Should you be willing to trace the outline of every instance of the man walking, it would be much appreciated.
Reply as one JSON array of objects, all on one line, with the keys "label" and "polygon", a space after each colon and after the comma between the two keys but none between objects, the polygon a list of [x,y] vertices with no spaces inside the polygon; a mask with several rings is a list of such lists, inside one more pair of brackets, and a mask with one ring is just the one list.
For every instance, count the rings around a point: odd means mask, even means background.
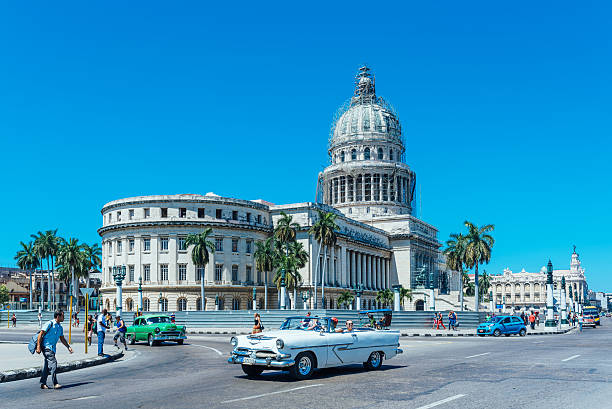
[{"label": "man walking", "polygon": [[49,321],[40,332],[37,340],[36,353],[40,354],[42,351],[44,358],[44,364],[40,381],[40,389],[49,389],[46,383],[50,372],[55,389],[60,389],[61,387],[57,380],[56,371],[57,371],[56,348],[57,341],[61,340],[62,344],[67,347],[68,351],[72,354],[73,350],[63,336],[63,328],[60,323],[64,321],[64,314],[62,310],[57,310],[54,314],[54,320]]},{"label": "man walking", "polygon": [[98,347],[98,356],[104,356],[103,351],[103,347],[105,336],[105,330],[109,328],[106,321],[107,310],[105,308],[99,316],[96,323],[97,327]]},{"label": "man walking", "polygon": [[535,328],[535,316],[533,312],[534,311],[532,311],[529,317],[529,321],[531,329],[532,330],[536,329]]},{"label": "man walking", "polygon": [[17,319],[15,313],[13,313],[12,320],[12,324],[13,328],[16,328],[16,323]]},{"label": "man walking", "polygon": [[118,339],[124,344],[125,348],[125,350],[129,350],[128,349],[126,342],[125,335],[127,329],[123,320],[120,316],[118,313],[116,316],[116,324],[117,330],[113,338],[115,348],[119,348],[117,341]]}]

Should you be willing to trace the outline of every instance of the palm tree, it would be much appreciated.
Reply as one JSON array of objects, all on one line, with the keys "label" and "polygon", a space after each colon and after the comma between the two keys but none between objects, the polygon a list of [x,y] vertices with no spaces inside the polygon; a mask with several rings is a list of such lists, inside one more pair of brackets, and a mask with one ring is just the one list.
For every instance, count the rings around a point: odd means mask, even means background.
[{"label": "palm tree", "polygon": [[[274,236],[276,240],[277,258],[277,265],[281,266],[280,274],[282,278],[278,278],[277,283],[277,288],[280,284],[279,291],[282,293],[281,289],[287,272],[286,268],[295,268],[293,261],[289,260],[289,243],[296,241],[297,235],[297,231],[302,227],[297,223],[292,221],[292,217],[281,211],[281,217],[278,221],[274,231]],[[285,303],[285,294],[281,294],[281,307],[284,307]],[[282,259],[281,254],[284,250],[285,255],[285,259]]]},{"label": "palm tree", "polygon": [[77,276],[82,275],[82,271],[83,269],[85,256],[82,250],[82,246],[76,238],[70,238],[67,240],[62,239],[61,242],[58,253],[58,264],[70,269],[71,280],[71,286],[72,290],[71,295],[76,298],[76,306],[77,312],[79,307],[79,293],[77,283],[75,280],[75,272]]},{"label": "palm tree", "polygon": [[267,309],[267,273],[274,270],[275,250],[274,237],[271,237],[263,242],[256,242],[256,249],[254,255],[256,267],[258,271],[264,271],[264,309]]},{"label": "palm tree", "polygon": [[53,230],[49,230],[45,231],[43,244],[44,242],[45,251],[47,259],[47,266],[49,271],[52,293],[49,294],[51,297],[54,307],[56,303],[55,296],[55,277],[54,273],[55,261],[59,248],[60,243],[60,239],[57,235],[57,229]]},{"label": "palm tree", "polygon": [[389,289],[386,289],[378,291],[376,298],[377,301],[382,303],[385,306],[387,306],[393,302],[393,296],[394,298],[393,292]]},{"label": "palm tree", "polygon": [[31,241],[27,244],[20,242],[22,249],[18,251],[14,259],[17,260],[17,264],[21,269],[26,270],[30,270],[29,279],[29,308],[32,309],[32,274],[33,270],[37,267],[39,262],[33,243]]},{"label": "palm tree", "polygon": [[479,280],[479,283],[480,295],[483,299],[486,297],[488,297],[488,293],[491,286],[490,275],[484,270],[482,275]]},{"label": "palm tree", "polygon": [[94,245],[83,244],[83,250],[85,258],[89,261],[89,268],[87,272],[87,289],[90,285],[89,278],[90,269],[97,269],[101,267],[101,262],[102,250],[97,243],[92,244]]},{"label": "palm tree", "polygon": [[348,290],[346,290],[341,293],[338,298],[337,302],[339,305],[347,307],[352,304],[354,300],[354,296],[352,292]]},{"label": "palm tree", "polygon": [[465,249],[467,245],[467,239],[463,234],[459,233],[460,234],[451,234],[450,239],[446,241],[446,247],[443,251],[443,253],[446,257],[446,265],[452,270],[460,272],[461,276],[461,283],[462,285],[460,295],[461,311],[463,311],[463,297],[464,289],[463,270],[465,255]]},{"label": "palm tree", "polygon": [[301,284],[302,280],[299,270],[305,267],[309,259],[309,254],[305,250],[302,243],[294,241],[294,242],[289,243],[289,251],[288,253],[290,257],[294,258],[293,269],[288,272],[287,287],[293,291],[293,296],[292,309],[296,309],[297,297],[297,287]]},{"label": "palm tree", "polygon": [[335,246],[337,239],[336,231],[338,231],[339,227],[336,222],[337,214],[331,212],[327,212],[317,209],[318,219],[309,230],[309,233],[314,235],[315,240],[319,242],[319,251],[317,254],[317,259],[316,268],[314,276],[314,308],[317,309],[317,294],[316,296],[321,247],[324,246],[323,266],[323,270],[321,274],[321,287],[322,299],[324,299],[325,273],[327,261],[327,248],[330,246]]},{"label": "palm tree", "polygon": [[209,261],[211,252],[214,254],[215,248],[215,244],[208,238],[212,232],[212,228],[205,228],[200,234],[189,234],[186,239],[186,246],[194,246],[191,250],[191,257],[196,269],[196,277],[197,275],[197,269],[201,268],[202,273],[200,278],[201,284],[201,310],[205,312],[205,275],[204,270]]},{"label": "palm tree", "polygon": [[478,270],[479,264],[486,263],[490,261],[492,247],[494,243],[493,237],[488,233],[494,230],[494,225],[490,224],[479,227],[469,221],[465,221],[464,224],[468,228],[468,232],[466,236],[467,240],[467,244],[465,250],[464,262],[468,268],[475,268],[474,284],[475,304],[475,311],[478,312],[479,308]]},{"label": "palm tree", "polygon": [[[34,251],[38,259],[38,266],[40,271],[41,279],[41,290],[39,307],[44,310],[45,291],[44,288],[44,276],[43,261],[46,257],[46,248],[44,244],[45,237],[43,233],[39,231],[37,234],[32,234],[31,236],[34,240]],[[48,292],[50,292],[50,280],[48,286]]]},{"label": "palm tree", "polygon": [[407,288],[401,287],[399,291],[400,304],[405,311],[406,309],[404,305],[404,299],[408,299],[409,302],[412,302],[413,298],[412,290]]}]

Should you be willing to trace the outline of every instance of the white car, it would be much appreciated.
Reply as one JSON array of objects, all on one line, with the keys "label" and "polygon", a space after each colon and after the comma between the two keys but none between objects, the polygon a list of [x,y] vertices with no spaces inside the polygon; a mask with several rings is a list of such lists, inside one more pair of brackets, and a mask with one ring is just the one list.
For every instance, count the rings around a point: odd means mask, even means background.
[{"label": "white car", "polygon": [[381,367],[383,359],[390,359],[403,351],[399,347],[399,331],[381,330],[364,327],[355,328],[351,330],[336,328],[336,321],[328,317],[316,317],[302,316],[287,318],[278,330],[255,334],[232,337],[230,342],[234,348],[228,361],[232,364],[241,364],[243,371],[251,377],[260,375],[264,370],[273,369],[288,370],[295,379],[301,380],[309,378],[315,369],[362,363],[366,369],[375,370]]}]

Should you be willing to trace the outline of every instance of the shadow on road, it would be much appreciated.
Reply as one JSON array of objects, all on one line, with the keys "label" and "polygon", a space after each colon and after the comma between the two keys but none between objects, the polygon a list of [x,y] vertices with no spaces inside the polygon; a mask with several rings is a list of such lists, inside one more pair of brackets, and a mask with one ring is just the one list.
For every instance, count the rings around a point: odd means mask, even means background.
[{"label": "shadow on road", "polygon": [[90,384],[94,382],[77,382],[79,383],[66,384],[62,385],[62,388],[60,389],[67,389]]},{"label": "shadow on road", "polygon": [[[352,365],[350,366],[346,366],[321,369],[314,372],[311,379],[325,379],[340,376],[368,372],[360,365]],[[265,372],[259,376],[250,378],[245,375],[239,376],[235,376],[235,378],[247,379],[255,381],[291,382],[296,382],[286,371],[277,371]],[[370,372],[383,372],[407,367],[407,365],[383,365],[379,370]]]}]

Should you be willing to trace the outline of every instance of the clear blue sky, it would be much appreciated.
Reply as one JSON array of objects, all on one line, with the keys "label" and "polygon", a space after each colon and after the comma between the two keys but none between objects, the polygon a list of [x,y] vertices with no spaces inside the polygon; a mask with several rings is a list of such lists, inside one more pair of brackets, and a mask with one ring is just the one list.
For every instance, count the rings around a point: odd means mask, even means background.
[{"label": "clear blue sky", "polygon": [[4,3],[0,15],[0,119],[2,195],[0,202],[0,265],[11,265],[20,240],[27,240],[32,232],[58,227],[61,235],[97,243],[101,206],[111,200],[134,195],[214,192],[224,196],[288,203],[314,200],[317,173],[327,164],[326,144],[334,112],[351,95],[355,71],[363,62],[371,66],[377,79],[377,91],[397,109],[407,142],[407,162],[418,174],[424,220],[440,228],[440,240],[461,229],[463,220],[495,224],[496,245],[487,271],[497,273],[505,269],[536,271],[551,258],[556,268],[568,268],[572,243],[577,245],[592,289],[612,291],[612,231],[611,52],[610,5],[605,2],[397,2],[304,3],[232,2],[145,2],[127,4],[23,2]]}]

